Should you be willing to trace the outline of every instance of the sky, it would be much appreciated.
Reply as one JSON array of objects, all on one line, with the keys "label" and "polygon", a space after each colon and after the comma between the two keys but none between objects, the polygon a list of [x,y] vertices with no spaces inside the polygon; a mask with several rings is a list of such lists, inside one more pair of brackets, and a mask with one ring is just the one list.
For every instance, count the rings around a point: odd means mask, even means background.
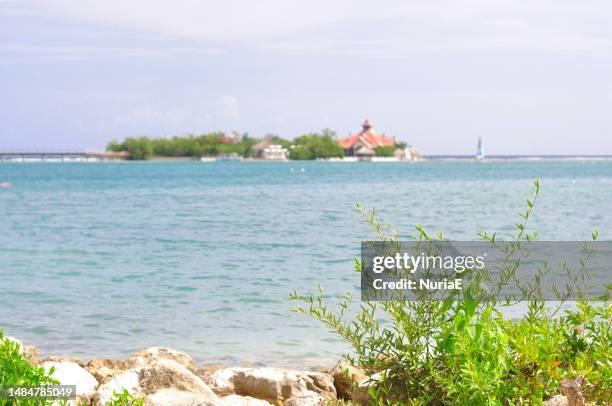
[{"label": "sky", "polygon": [[109,140],[141,135],[166,136],[235,130],[258,138],[270,132],[288,138],[329,127],[342,137],[359,130],[361,121],[369,117],[375,130],[411,144],[425,154],[473,154],[480,135],[488,154],[612,154],[612,4],[608,1],[573,0],[433,0],[417,1],[307,0],[162,0],[0,0],[0,149],[103,149]]}]

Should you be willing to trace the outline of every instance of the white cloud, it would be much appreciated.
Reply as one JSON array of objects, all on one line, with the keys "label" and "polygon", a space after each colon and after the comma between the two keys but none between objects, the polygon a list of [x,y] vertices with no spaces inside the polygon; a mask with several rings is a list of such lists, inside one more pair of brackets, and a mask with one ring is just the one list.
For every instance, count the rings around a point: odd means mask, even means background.
[{"label": "white cloud", "polygon": [[30,5],[68,19],[117,26],[172,38],[179,37],[204,40],[238,42],[272,49],[329,53],[358,53],[364,49],[353,45],[372,40],[368,53],[375,52],[378,48],[383,54],[410,50],[518,49],[572,52],[594,52],[609,51],[612,38],[608,22],[612,15],[612,5],[604,0],[545,0],[533,1],[505,0],[492,2],[488,0],[434,0],[373,2],[362,0],[257,0],[178,0],[172,1],[126,0],[34,0]]},{"label": "white cloud", "polygon": [[215,48],[179,47],[95,47],[69,46],[36,46],[18,43],[0,43],[0,65],[7,65],[25,63],[40,63],[46,61],[70,61],[113,58],[159,58],[170,55],[176,55],[189,54],[213,56],[225,54],[225,51]]},{"label": "white cloud", "polygon": [[245,35],[260,35],[290,32],[300,28],[310,28],[314,22],[336,22],[341,8],[329,5],[325,6],[326,2],[315,0],[312,6],[304,7],[305,2],[263,0],[255,2],[247,0],[232,1],[214,0],[202,1],[194,0],[160,1],[134,0],[130,1],[112,0],[101,2],[97,0],[84,0],[76,2],[69,0],[48,0],[32,2],[35,6],[70,18],[100,23],[118,24],[128,27],[147,30],[164,35],[206,39],[243,39]]}]

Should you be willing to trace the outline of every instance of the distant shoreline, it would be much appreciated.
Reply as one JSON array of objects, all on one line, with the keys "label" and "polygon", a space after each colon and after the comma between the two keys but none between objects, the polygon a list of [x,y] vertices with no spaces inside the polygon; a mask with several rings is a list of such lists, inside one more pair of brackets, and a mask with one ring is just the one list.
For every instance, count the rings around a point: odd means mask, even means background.
[{"label": "distant shoreline", "polygon": [[[499,162],[520,161],[525,162],[550,161],[612,161],[612,155],[491,155],[478,162]],[[477,161],[477,159],[472,155],[423,155],[423,161]]]},{"label": "distant shoreline", "polygon": [[[503,155],[487,155],[484,160],[493,159],[612,159],[612,154],[607,154],[593,155],[589,154],[571,155],[560,154],[540,155],[523,155],[517,154]],[[475,159],[475,155],[468,155],[434,154],[432,155],[423,155],[423,158],[428,159]]]},{"label": "distant shoreline", "polygon": [[200,162],[204,163],[223,162],[229,162],[276,163],[298,163],[313,162],[336,163],[381,163],[385,164],[394,163],[404,163],[411,164],[415,163],[448,162],[476,162],[480,163],[503,162],[555,162],[588,161],[592,162],[601,161],[612,161],[612,155],[490,155],[481,160],[476,159],[475,155],[455,155],[435,154],[433,155],[423,155],[421,159],[417,160],[392,160],[386,161],[366,160],[362,161],[335,159],[297,160],[273,160],[253,158],[247,158],[228,160],[211,158],[206,160],[187,156],[179,157],[156,157],[146,160],[108,159],[67,159],[63,160],[53,159],[41,159],[27,157],[23,159],[0,159],[0,163],[12,163],[16,164],[23,163],[84,163],[151,162],[155,163],[166,162],[172,163],[181,162]]}]

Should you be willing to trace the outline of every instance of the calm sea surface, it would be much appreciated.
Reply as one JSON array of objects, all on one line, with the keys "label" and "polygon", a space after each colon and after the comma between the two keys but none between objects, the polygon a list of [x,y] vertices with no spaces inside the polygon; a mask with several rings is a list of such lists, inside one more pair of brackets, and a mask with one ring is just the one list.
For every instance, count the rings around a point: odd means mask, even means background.
[{"label": "calm sea surface", "polygon": [[588,240],[593,229],[599,229],[602,239],[612,240],[612,162],[543,162],[379,164],[357,163],[150,163],[77,164],[0,164],[0,182],[10,181],[13,187],[0,189],[0,329],[38,347],[44,355],[61,355],[121,357],[148,346],[163,345],[190,353],[200,363],[259,364],[309,367],[332,364],[348,347],[318,324],[288,310],[293,306],[286,298],[293,289],[310,293],[319,281],[333,301],[345,290],[359,288],[359,275],[352,271],[352,259],[359,253],[359,241],[373,236],[353,207],[356,202],[378,209],[381,216],[408,237],[419,222],[432,231],[443,231],[449,239],[476,239],[476,231],[497,231],[500,236],[512,233],[517,211],[523,209],[534,179],[540,179],[543,189],[531,224],[543,240]]}]

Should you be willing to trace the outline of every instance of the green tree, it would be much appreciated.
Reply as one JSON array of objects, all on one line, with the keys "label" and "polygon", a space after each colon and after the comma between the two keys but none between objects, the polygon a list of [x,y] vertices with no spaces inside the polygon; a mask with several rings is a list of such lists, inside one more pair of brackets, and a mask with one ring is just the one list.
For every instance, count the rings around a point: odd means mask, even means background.
[{"label": "green tree", "polygon": [[240,154],[243,156],[251,156],[252,152],[252,147],[257,143],[256,139],[249,136],[248,133],[246,133],[242,135],[240,144],[241,148],[241,150]]},{"label": "green tree", "polygon": [[295,146],[294,148],[290,149],[290,159],[297,160],[310,160],[315,159],[314,155],[313,155],[311,150],[308,147],[304,146]]},{"label": "green tree", "polygon": [[297,137],[294,141],[295,147],[291,149],[290,156],[293,159],[315,159],[319,158],[344,157],[344,151],[334,138],[335,138],[335,133],[325,128],[321,133],[310,133]]},{"label": "green tree", "polygon": [[390,157],[394,156],[395,146],[380,146],[376,148],[375,152],[377,157]]},{"label": "green tree", "polygon": [[123,144],[123,150],[127,151],[130,155],[130,159],[137,160],[143,160],[150,159],[153,155],[153,147],[151,141],[148,137],[142,137],[136,138],[127,138]]},{"label": "green tree", "polygon": [[[130,159],[139,160],[149,159],[154,156],[175,157],[199,157],[204,155],[211,156],[222,154],[236,153],[242,156],[251,156],[252,147],[259,141],[246,133],[242,135],[239,142],[233,143],[222,143],[220,139],[226,135],[220,131],[198,135],[175,136],[171,138],[128,137],[121,143],[113,140],[108,143],[107,150],[116,152],[121,151],[127,151],[130,155]],[[310,160],[320,158],[340,157],[344,156],[343,150],[335,140],[335,133],[327,128],[318,133],[313,133],[300,136],[292,142],[273,134],[268,134],[265,138],[270,138],[272,143],[280,145],[291,150],[290,155],[292,159]]]},{"label": "green tree", "polygon": [[257,141],[257,140],[248,136],[248,134],[244,134],[239,142],[232,144],[224,144],[219,140],[226,135],[220,132],[216,132],[198,135],[194,135],[176,136],[169,138],[128,137],[121,143],[114,140],[110,141],[107,146],[107,150],[116,152],[121,151],[127,151],[130,155],[130,159],[139,160],[149,159],[154,156],[173,157],[199,157],[203,155],[216,155],[220,153],[235,153],[245,156],[249,154],[252,147]]},{"label": "green tree", "polygon": [[122,144],[118,142],[114,139],[112,139],[112,140],[108,142],[106,149],[107,151],[118,152],[123,151],[123,144]]}]

